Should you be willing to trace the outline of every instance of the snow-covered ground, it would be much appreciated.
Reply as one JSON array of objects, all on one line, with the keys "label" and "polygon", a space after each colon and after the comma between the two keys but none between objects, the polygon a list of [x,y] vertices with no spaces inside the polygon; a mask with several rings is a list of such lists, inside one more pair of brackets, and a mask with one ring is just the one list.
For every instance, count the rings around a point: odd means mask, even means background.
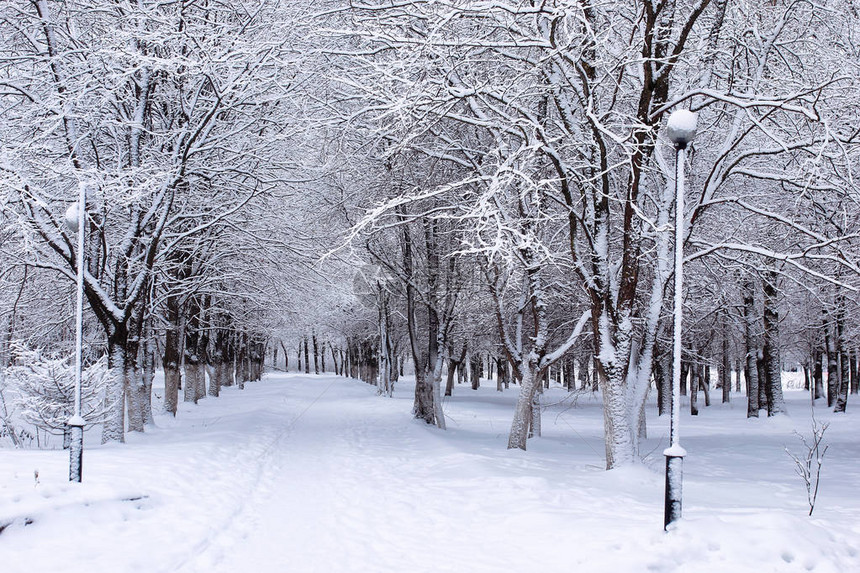
[{"label": "snow-covered ground", "polygon": [[849,402],[848,414],[834,415],[823,405],[816,407],[816,418],[830,424],[818,503],[813,516],[807,517],[806,491],[783,447],[804,453],[793,430],[808,436],[812,428],[807,393],[788,391],[790,418],[747,420],[741,395],[731,405],[702,406],[697,419],[681,415],[681,441],[686,450],[683,521],[669,534],[662,531],[663,463],[668,421],[650,415],[643,465],[610,472],[603,471],[602,415],[596,395],[574,397],[556,388],[544,395],[544,437],[530,441],[528,453],[504,449],[517,389],[500,394],[488,385],[476,392],[462,385],[446,403],[449,430],[443,432],[411,420],[411,387],[400,381],[393,399],[377,397],[370,385],[329,375],[307,376],[277,374],[193,406],[183,404],[177,418],[157,417],[158,428],[108,447],[87,444],[83,484],[68,484],[66,451],[0,450],[0,562],[1,573],[36,572],[389,572],[575,571],[580,572],[860,572],[860,423]]}]

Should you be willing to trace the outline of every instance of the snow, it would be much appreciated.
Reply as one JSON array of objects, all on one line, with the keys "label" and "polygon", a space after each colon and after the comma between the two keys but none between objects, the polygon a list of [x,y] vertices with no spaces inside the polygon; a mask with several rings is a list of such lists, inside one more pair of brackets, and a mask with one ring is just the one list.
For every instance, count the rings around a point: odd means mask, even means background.
[{"label": "snow", "polygon": [[692,141],[696,134],[697,128],[697,115],[689,110],[681,109],[672,112],[667,121],[667,135],[670,141],[676,144],[680,144],[682,148]]},{"label": "snow", "polygon": [[686,450],[678,444],[675,444],[663,450],[663,455],[670,457],[685,457],[687,454]]},{"label": "snow", "polygon": [[642,441],[643,463],[609,472],[604,471],[600,394],[570,395],[558,387],[544,393],[543,438],[530,440],[528,452],[505,449],[517,388],[499,394],[489,382],[476,391],[459,384],[445,406],[449,429],[444,432],[411,419],[411,387],[399,381],[393,398],[377,397],[373,386],[329,375],[277,374],[192,405],[182,403],[177,418],[161,416],[146,434],[129,436],[127,445],[98,445],[98,435],[88,431],[82,484],[68,483],[68,451],[7,450],[0,452],[0,537],[0,562],[3,573],[42,571],[87,572],[386,571],[500,571],[727,572],[860,571],[860,505],[855,489],[860,477],[860,423],[851,412],[835,416],[822,403],[815,407],[817,421],[831,423],[823,439],[828,445],[815,514],[809,518],[805,488],[784,448],[798,452],[801,445],[793,431],[809,436],[812,426],[806,392],[786,390],[790,416],[747,420],[740,394],[732,404],[703,407],[695,420],[684,408],[681,441],[685,444],[683,519],[663,532],[664,447],[668,446],[668,418],[657,419],[649,402],[650,438]]}]

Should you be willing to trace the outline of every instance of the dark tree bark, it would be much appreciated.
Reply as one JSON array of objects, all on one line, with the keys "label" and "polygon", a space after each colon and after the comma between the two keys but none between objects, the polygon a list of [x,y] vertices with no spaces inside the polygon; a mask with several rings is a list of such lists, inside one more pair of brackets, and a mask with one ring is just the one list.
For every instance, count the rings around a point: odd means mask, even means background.
[{"label": "dark tree bark", "polygon": [[181,341],[180,304],[178,296],[169,296],[166,301],[165,308],[165,319],[167,323],[164,350],[162,361],[165,379],[164,411],[176,416],[178,400],[178,392],[180,384]]},{"label": "dark tree bark", "polygon": [[[499,386],[498,390],[501,391],[509,388],[509,375],[507,361],[503,355],[496,358],[496,365],[498,381]],[[571,371],[570,376],[572,382],[573,380],[573,374]]]},{"label": "dark tree bark", "polygon": [[779,344],[779,319],[777,303],[777,283],[778,275],[776,271],[769,271],[762,282],[764,303],[763,308],[763,346],[762,350],[764,366],[766,373],[767,383],[765,388],[767,397],[768,416],[785,413],[787,412],[783,395],[781,379],[781,360]]},{"label": "dark tree bark", "polygon": [[589,365],[590,357],[586,354],[583,353],[578,359],[577,377],[579,381],[579,388],[585,390],[590,386],[589,373]]},{"label": "dark tree bark", "polygon": [[700,366],[693,364],[688,364],[686,371],[690,372],[690,382],[689,386],[690,392],[690,410],[692,416],[697,416],[699,412],[698,407],[698,390],[701,383]]},{"label": "dark tree bark", "polygon": [[741,360],[736,360],[735,373],[736,376],[735,381],[735,390],[738,394],[742,391],[741,380],[743,369],[744,371],[743,365]]},{"label": "dark tree bark", "polygon": [[235,363],[236,381],[239,389],[244,389],[244,384],[250,380],[249,364],[250,360],[249,353],[249,342],[247,333],[243,332],[235,337],[236,345]]},{"label": "dark tree bark", "polygon": [[744,284],[743,293],[743,310],[745,322],[744,342],[746,353],[745,375],[747,396],[748,400],[747,417],[758,417],[760,405],[759,400],[759,381],[757,360],[758,354],[755,332],[756,319],[755,315],[754,286],[751,280],[747,280]]},{"label": "dark tree bark", "polygon": [[317,337],[315,333],[312,333],[312,338],[313,355],[314,371],[315,375],[320,375],[319,356],[319,347]]},{"label": "dark tree bark", "polygon": [[838,382],[836,403],[834,408],[834,412],[843,413],[846,411],[850,380],[850,367],[847,349],[847,344],[845,328],[845,301],[844,296],[840,294],[837,298],[836,325],[836,344],[835,353],[838,358]]},{"label": "dark tree bark", "polygon": [[690,364],[686,361],[682,361],[681,367],[680,386],[680,395],[687,395],[687,380],[689,373],[690,368]]},{"label": "dark tree bark", "polygon": [[145,416],[146,403],[151,401],[151,396],[147,393],[142,374],[142,347],[144,312],[142,306],[135,310],[134,314],[129,321],[129,333],[126,348],[126,361],[124,369],[124,391],[127,404],[127,431],[143,432],[146,421]]},{"label": "dark tree bark", "polygon": [[722,403],[729,403],[731,399],[731,363],[729,339],[728,316],[724,313],[722,319],[721,354],[721,363],[718,371],[718,375],[722,391]]},{"label": "dark tree bark", "polygon": [[658,415],[670,414],[671,409],[672,391],[671,364],[667,362],[668,357],[661,356],[657,356],[658,352],[655,345],[655,358],[653,362],[653,372],[657,391]]},{"label": "dark tree bark", "polygon": [[850,394],[858,394],[858,361],[857,350],[850,351]]},{"label": "dark tree bark", "polygon": [[851,366],[851,394],[857,394],[857,378],[858,374],[857,357],[857,350],[852,350],[849,355],[849,359]]},{"label": "dark tree bark", "polygon": [[454,384],[454,380],[458,370],[462,369],[467,351],[467,344],[463,343],[459,356],[455,356],[453,345],[449,349],[449,364],[446,382],[445,396],[451,396],[453,391]]},{"label": "dark tree bark", "polygon": [[334,370],[335,375],[341,375],[342,364],[339,364],[338,359],[338,352],[333,344],[330,343],[329,346],[332,358],[332,362]]},{"label": "dark tree bark", "polygon": [[839,388],[839,376],[838,359],[836,345],[833,339],[828,321],[825,317],[824,326],[824,335],[827,358],[827,371],[828,375],[827,386],[827,399],[828,407],[832,407],[835,405]]},{"label": "dark tree bark", "polygon": [[763,354],[760,349],[756,362],[757,371],[759,383],[759,409],[769,409],[767,388],[768,382],[768,375],[763,356]]},{"label": "dark tree bark", "polygon": [[156,369],[155,361],[156,347],[155,335],[152,330],[152,318],[147,318],[145,323],[142,344],[142,375],[144,390],[149,397],[145,402],[144,417],[144,421],[146,425],[153,425],[154,421],[151,398],[153,381]]},{"label": "dark tree bark", "polygon": [[[420,350],[420,344],[417,331],[416,304],[415,298],[413,249],[412,238],[408,224],[402,224],[402,236],[404,277],[406,284],[407,328],[415,371],[415,389],[413,405],[413,416],[433,425],[436,421],[433,400],[432,383],[427,379],[428,367],[428,355]],[[430,336],[433,340],[432,347],[436,347],[435,336]]]},{"label": "dark tree bark", "polygon": [[283,352],[285,362],[284,371],[287,372],[289,371],[289,358],[286,346],[283,341],[279,341],[279,343]]},{"label": "dark tree bark", "polygon": [[183,367],[185,374],[184,401],[197,404],[201,394],[200,390],[201,386],[205,388],[205,379],[201,380],[202,375],[203,363],[199,354],[200,340],[201,308],[197,297],[191,297],[185,306],[186,316],[184,323],[184,353]]},{"label": "dark tree bark", "polygon": [[481,368],[480,355],[473,354],[469,362],[470,366],[470,371],[471,389],[478,390],[480,386]]},{"label": "dark tree bark", "polygon": [[822,397],[824,393],[823,386],[823,368],[822,364],[823,358],[823,353],[821,349],[816,349],[813,354],[812,382],[814,387],[813,392],[813,399],[817,400]]},{"label": "dark tree bark", "polygon": [[210,378],[208,390],[209,396],[218,397],[220,394],[221,387],[226,384],[224,380],[226,373],[224,368],[225,362],[227,332],[220,328],[215,331],[214,335],[212,352],[208,353],[208,360],[210,367]]}]

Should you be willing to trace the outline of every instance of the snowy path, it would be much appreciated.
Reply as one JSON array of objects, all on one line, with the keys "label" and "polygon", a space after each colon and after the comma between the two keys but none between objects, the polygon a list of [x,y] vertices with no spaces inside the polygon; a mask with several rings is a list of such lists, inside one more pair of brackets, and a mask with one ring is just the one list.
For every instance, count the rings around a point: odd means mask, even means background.
[{"label": "snowy path", "polygon": [[662,420],[654,421],[644,451],[655,450],[643,466],[608,473],[603,471],[600,406],[592,395],[580,398],[575,407],[560,389],[546,395],[545,437],[531,442],[529,453],[504,450],[515,390],[500,394],[488,387],[475,392],[460,386],[447,404],[449,431],[441,432],[410,419],[410,389],[401,383],[394,399],[377,398],[371,386],[330,376],[277,375],[194,406],[183,405],[178,418],[158,418],[159,428],[131,438],[126,446],[90,447],[85,454],[85,482],[77,487],[65,482],[67,458],[63,452],[0,450],[0,527],[0,572],[42,571],[87,572],[389,572],[604,571],[727,572],[860,571],[860,508],[854,490],[859,474],[858,422],[849,416],[834,420],[820,504],[813,519],[805,517],[805,496],[781,444],[792,445],[793,423],[803,430],[802,404],[793,404],[794,418],[746,422],[734,406],[712,406],[696,420],[682,419],[682,441],[688,449],[684,523],[671,536],[662,533]]},{"label": "snowy path", "polygon": [[[526,570],[534,551],[554,552],[563,539],[553,532],[565,525],[553,513],[535,512],[536,481],[514,456],[509,475],[492,477],[492,457],[461,451],[462,439],[451,445],[444,435],[410,420],[407,395],[392,401],[375,397],[371,387],[334,380],[337,389],[331,392],[326,380],[319,380],[318,386],[326,384],[325,399],[316,401],[282,436],[259,492],[247,506],[235,532],[242,542],[228,543],[229,549],[206,552],[188,564],[188,571],[292,570],[303,571],[426,571],[463,571],[466,563],[471,570],[504,571],[519,561]],[[531,548],[525,556],[510,543],[515,534]],[[476,568],[476,555],[481,555],[480,566]],[[523,526],[534,530],[522,534]],[[493,450],[500,445],[492,440]]]}]

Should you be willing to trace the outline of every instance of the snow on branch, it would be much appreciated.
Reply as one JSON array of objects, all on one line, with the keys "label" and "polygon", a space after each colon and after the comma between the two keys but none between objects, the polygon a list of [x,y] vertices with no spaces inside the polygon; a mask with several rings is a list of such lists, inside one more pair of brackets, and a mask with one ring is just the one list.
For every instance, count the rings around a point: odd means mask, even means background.
[{"label": "snow on branch", "polygon": [[584,311],[567,340],[554,351],[543,356],[540,363],[540,368],[544,368],[556,362],[568,351],[572,348],[579,338],[586,323],[591,314],[590,309]]},{"label": "snow on branch", "polygon": [[695,89],[684,93],[656,109],[650,114],[650,118],[655,118],[683,102],[696,96],[702,96],[708,99],[704,103],[697,106],[693,112],[718,102],[728,103],[743,109],[762,108],[776,108],[786,111],[800,114],[812,121],[820,121],[820,117],[816,109],[788,103],[801,98],[812,92],[820,90],[835,82],[843,80],[848,78],[834,78],[826,83],[798,93],[788,95],[782,98],[766,98],[759,95],[729,94],[709,89]]},{"label": "snow on branch", "polygon": [[801,263],[801,259],[828,260],[848,268],[858,276],[860,276],[860,267],[840,257],[828,255],[811,255],[805,252],[801,253],[784,253],[763,247],[748,244],[723,242],[709,245],[698,245],[703,247],[684,258],[684,264],[713,253],[718,253],[723,250],[738,251],[758,255],[772,260],[784,262],[811,276],[815,277],[852,292],[858,292],[859,288],[821,272],[816,271],[808,266]]}]

